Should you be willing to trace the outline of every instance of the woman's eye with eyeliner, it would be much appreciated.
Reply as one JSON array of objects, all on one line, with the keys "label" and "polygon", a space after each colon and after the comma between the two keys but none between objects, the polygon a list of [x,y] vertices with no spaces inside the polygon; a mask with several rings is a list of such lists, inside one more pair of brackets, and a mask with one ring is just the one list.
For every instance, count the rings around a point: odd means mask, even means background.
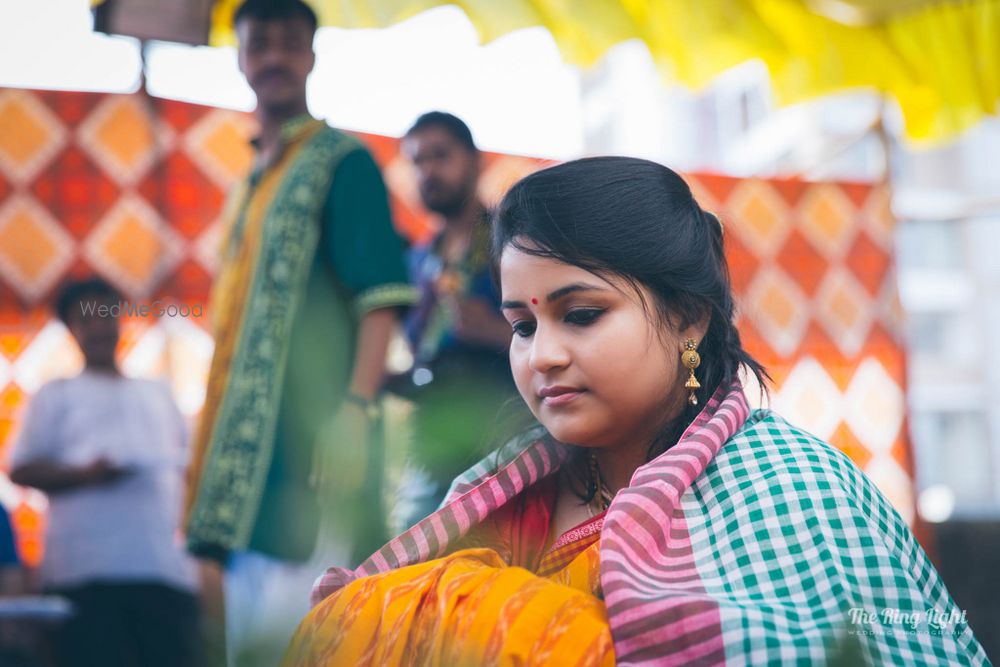
[{"label": "woman's eye with eyeliner", "polygon": [[528,337],[534,333],[536,326],[534,322],[526,321],[518,321],[513,324],[512,327],[515,334],[521,337]]},{"label": "woman's eye with eyeliner", "polygon": [[585,326],[590,324],[597,320],[600,316],[604,314],[605,310],[594,308],[580,308],[568,312],[564,318],[564,321],[572,325]]}]

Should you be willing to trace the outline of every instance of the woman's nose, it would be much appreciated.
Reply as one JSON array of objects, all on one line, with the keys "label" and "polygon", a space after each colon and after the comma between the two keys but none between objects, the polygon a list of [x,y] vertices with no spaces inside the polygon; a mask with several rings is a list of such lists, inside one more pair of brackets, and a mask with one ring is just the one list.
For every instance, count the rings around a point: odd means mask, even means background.
[{"label": "woman's nose", "polygon": [[571,357],[568,349],[557,333],[553,332],[549,329],[539,326],[532,338],[532,343],[529,358],[529,366],[534,372],[543,373],[568,365]]}]

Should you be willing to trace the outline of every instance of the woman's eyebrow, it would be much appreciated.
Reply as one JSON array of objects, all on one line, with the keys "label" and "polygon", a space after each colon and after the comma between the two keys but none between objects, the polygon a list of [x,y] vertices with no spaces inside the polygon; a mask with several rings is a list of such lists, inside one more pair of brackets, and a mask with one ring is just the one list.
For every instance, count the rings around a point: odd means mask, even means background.
[{"label": "woman's eyebrow", "polygon": [[[601,287],[584,283],[574,283],[557,289],[549,293],[546,297],[546,301],[550,303],[558,300],[572,293],[592,291],[606,291],[606,289]],[[526,308],[526,304],[522,301],[503,301],[501,304],[501,309],[509,309]]]}]

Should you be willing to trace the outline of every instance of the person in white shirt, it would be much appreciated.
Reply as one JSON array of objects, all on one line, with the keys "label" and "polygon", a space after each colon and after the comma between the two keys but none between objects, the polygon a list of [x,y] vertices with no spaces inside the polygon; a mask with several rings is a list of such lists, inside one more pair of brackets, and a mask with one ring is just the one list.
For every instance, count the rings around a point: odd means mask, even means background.
[{"label": "person in white shirt", "polygon": [[151,667],[200,664],[202,656],[196,567],[182,548],[179,530],[187,452],[186,425],[165,383],[122,377],[114,360],[120,328],[113,308],[121,297],[104,281],[93,279],[68,285],[58,299],[58,314],[79,344],[87,364],[77,377],[55,380],[43,386],[33,398],[10,460],[12,482],[44,491],[49,500],[45,551],[39,576],[45,591],[66,596],[74,605],[74,616],[57,633],[56,651],[60,664],[113,666],[137,664]]}]

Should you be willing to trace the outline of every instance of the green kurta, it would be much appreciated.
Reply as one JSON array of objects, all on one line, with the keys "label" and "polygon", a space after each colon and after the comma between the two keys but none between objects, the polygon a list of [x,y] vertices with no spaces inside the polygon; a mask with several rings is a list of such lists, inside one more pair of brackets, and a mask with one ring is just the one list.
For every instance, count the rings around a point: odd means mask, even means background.
[{"label": "green kurta", "polygon": [[[243,229],[253,234],[245,219],[254,211],[266,210],[262,228],[266,230],[273,212],[281,209],[281,197],[293,198],[298,209],[319,211],[319,236],[308,272],[297,295],[288,336],[264,337],[266,350],[257,342],[237,344],[235,356],[252,355],[262,359],[285,356],[280,392],[257,392],[257,396],[276,395],[278,405],[259,404],[238,406],[244,413],[277,410],[271,443],[223,450],[249,461],[210,451],[229,438],[225,421],[216,421],[200,477],[199,497],[194,506],[189,541],[192,552],[222,559],[230,550],[248,548],[287,560],[307,560],[315,545],[318,529],[317,490],[308,483],[318,428],[335,414],[347,390],[355,354],[357,329],[364,313],[380,308],[412,304],[416,292],[408,285],[403,256],[403,244],[392,225],[386,189],[374,159],[359,143],[307,117],[288,122],[282,132],[288,157],[250,175],[234,215],[236,248]],[[328,188],[284,187],[310,144],[319,140],[349,149],[333,162],[333,177],[314,181],[331,183]],[[333,512],[337,527],[354,543],[372,540],[357,530],[382,523],[375,489],[369,488],[365,498],[346,498]],[[230,511],[214,512],[196,504],[226,497],[224,476],[229,468],[244,467],[262,471],[259,488],[251,491],[237,509],[242,515],[233,525],[252,528],[227,528]],[[275,285],[295,284],[285,279],[286,266],[280,258],[258,266],[253,280]],[[263,187],[273,170],[282,170],[278,190]],[[239,283],[230,288],[254,294],[249,284]],[[227,377],[230,394],[242,377]],[[368,457],[373,467],[381,464],[379,451]],[[362,443],[342,443],[344,447],[366,445]],[[246,313],[258,312],[248,303]],[[379,479],[375,469],[369,477]],[[260,271],[272,272],[262,278]]]},{"label": "green kurta", "polygon": [[[292,333],[274,454],[250,548],[286,559],[303,560],[309,557],[316,540],[318,522],[316,490],[309,485],[316,431],[342,399],[350,379],[360,316],[374,308],[412,303],[414,292],[407,284],[401,241],[392,226],[385,187],[377,166],[368,151],[358,150],[345,157],[337,169],[323,212],[321,238],[309,279],[305,300]],[[354,540],[380,540],[358,532],[382,523],[377,487],[372,489],[371,476],[362,498],[344,500],[345,506],[338,508],[338,524],[350,529]],[[369,456],[372,466],[381,461],[379,456]]]}]

